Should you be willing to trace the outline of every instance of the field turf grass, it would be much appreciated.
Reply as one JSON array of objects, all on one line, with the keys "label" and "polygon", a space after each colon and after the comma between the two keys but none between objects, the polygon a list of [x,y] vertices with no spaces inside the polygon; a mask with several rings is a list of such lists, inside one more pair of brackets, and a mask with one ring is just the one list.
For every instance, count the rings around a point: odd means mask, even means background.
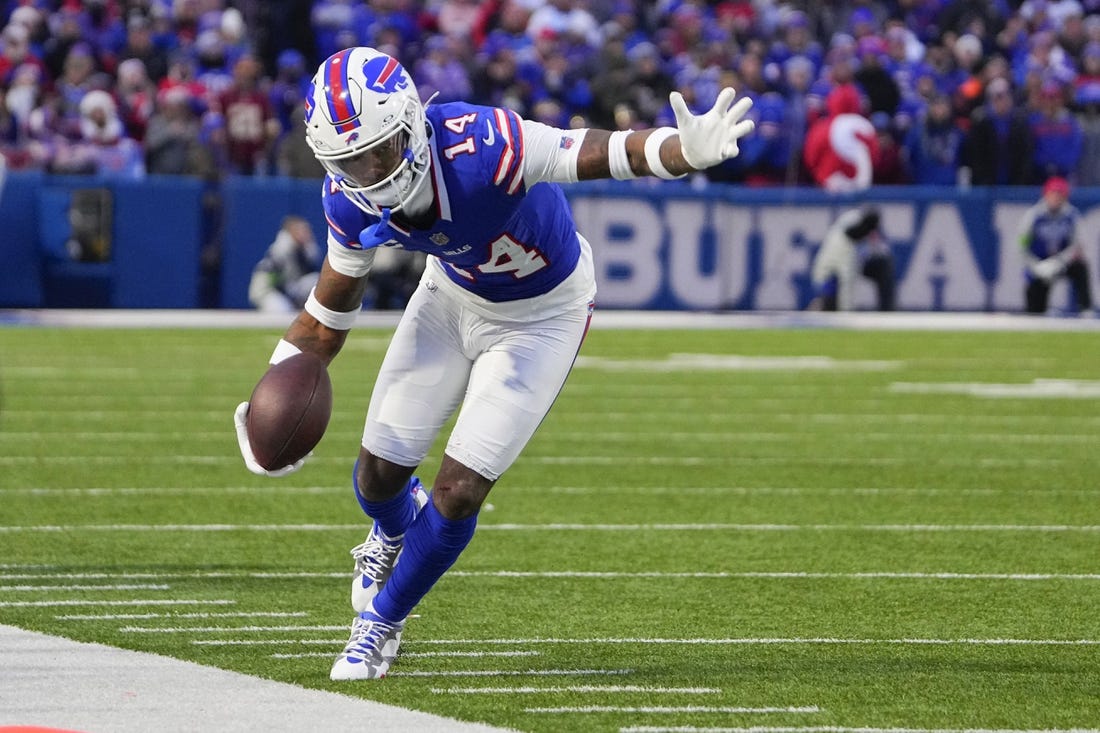
[{"label": "field turf grass", "polygon": [[[523,731],[772,730],[810,728],[1040,730],[1100,727],[1100,481],[1099,340],[1090,333],[970,333],[801,330],[697,331],[593,330],[568,385],[525,453],[494,489],[471,546],[410,619],[401,656],[384,681],[336,684],[326,676],[350,624],[348,551],[367,531],[348,482],[374,374],[390,332],[359,328],[331,369],[337,405],[327,435],[303,471],[279,480],[251,476],[239,459],[231,420],[235,404],[247,397],[280,333],[270,330],[124,330],[4,328],[0,330],[0,620],[6,624],[134,649]],[[429,482],[440,459],[441,440],[420,473]]]}]

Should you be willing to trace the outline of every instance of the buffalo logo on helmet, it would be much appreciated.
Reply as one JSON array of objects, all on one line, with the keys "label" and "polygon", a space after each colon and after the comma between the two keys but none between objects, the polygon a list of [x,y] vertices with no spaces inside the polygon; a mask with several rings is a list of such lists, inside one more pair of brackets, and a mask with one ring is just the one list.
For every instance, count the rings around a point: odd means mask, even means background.
[{"label": "buffalo logo on helmet", "polygon": [[371,58],[363,64],[363,75],[369,89],[379,92],[390,94],[405,89],[408,85],[409,81],[404,69],[397,60],[389,56],[382,55]]}]

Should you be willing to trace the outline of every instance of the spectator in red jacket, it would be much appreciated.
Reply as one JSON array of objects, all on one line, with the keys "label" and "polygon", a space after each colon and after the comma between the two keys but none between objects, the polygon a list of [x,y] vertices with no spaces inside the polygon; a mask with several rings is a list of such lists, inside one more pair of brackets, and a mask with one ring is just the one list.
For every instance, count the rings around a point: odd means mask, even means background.
[{"label": "spectator in red jacket", "polygon": [[254,174],[263,163],[267,150],[280,134],[280,125],[268,97],[259,87],[261,68],[257,60],[250,56],[243,56],[233,67],[233,84],[218,99],[218,106],[223,120],[225,148],[228,162],[234,172],[246,175]]},{"label": "spectator in red jacket", "polygon": [[861,112],[862,104],[858,90],[853,84],[842,84],[832,90],[825,101],[829,116],[814,122],[807,135],[803,157],[807,169],[815,182],[827,191],[838,193],[867,189],[872,183],[874,159],[878,157],[877,135],[874,126]]}]

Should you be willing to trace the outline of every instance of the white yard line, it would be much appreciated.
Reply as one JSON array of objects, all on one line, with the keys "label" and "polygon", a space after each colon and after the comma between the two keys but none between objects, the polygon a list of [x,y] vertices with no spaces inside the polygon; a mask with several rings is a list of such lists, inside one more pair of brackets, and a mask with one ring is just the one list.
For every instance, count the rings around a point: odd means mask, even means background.
[{"label": "white yard line", "polygon": [[251,612],[201,613],[154,613],[132,614],[76,614],[54,615],[59,620],[96,621],[131,620],[174,619],[204,619],[227,618],[249,618],[260,617],[281,618],[304,617],[308,616],[308,612]]},{"label": "white yard line", "polygon": [[[341,649],[347,642],[347,637],[328,639],[200,639],[192,640],[191,644],[199,646],[264,646],[290,644],[336,646]],[[345,626],[340,629],[349,628]]]},{"label": "white yard line", "polygon": [[1100,646],[1100,639],[1021,639],[999,638],[964,638],[948,639],[926,638],[847,638],[825,637],[693,638],[632,638],[599,637],[595,638],[528,638],[492,639],[439,639],[408,641],[409,645],[417,647],[424,645],[491,645],[594,644],[683,645],[715,646],[740,645],[865,645],[1022,646]]},{"label": "white yard line", "polygon": [[745,705],[576,705],[576,707],[546,708],[524,708],[524,712],[535,713],[580,713],[603,712],[632,713],[723,713],[731,715],[746,714],[791,713],[815,713],[823,711],[815,705],[788,705],[788,707],[770,707],[752,708]]},{"label": "white yard line", "polygon": [[501,523],[480,525],[478,530],[487,531],[749,531],[772,532],[821,531],[858,532],[908,532],[912,533],[931,532],[1028,532],[1047,533],[1080,532],[1090,533],[1100,531],[1100,525],[1052,525],[984,524],[962,525],[912,524],[774,524],[700,523],[638,524],[582,524],[578,523],[526,524]]},{"label": "white yard line", "polygon": [[1100,495],[1100,488],[1088,489],[1073,489],[1053,487],[1036,488],[1030,487],[937,488],[931,487],[761,487],[723,486],[709,487],[702,486],[686,487],[660,486],[612,486],[599,487],[585,486],[515,487],[520,491],[573,495],[593,495],[620,494],[628,496],[639,495],[690,495],[713,496],[725,495],[744,496],[769,495],[792,496],[895,496],[986,496],[1001,495],[1024,496],[1075,495],[1092,496]]},{"label": "white yard line", "polygon": [[231,494],[253,494],[257,496],[266,496],[275,493],[287,493],[296,495],[309,494],[350,494],[350,486],[311,486],[305,487],[279,484],[272,486],[200,487],[99,487],[79,488],[57,487],[19,487],[0,489],[0,496],[9,494],[50,495],[71,497],[88,496],[101,496],[152,495],[158,496],[204,494],[222,495]]},{"label": "white yard line", "polygon": [[117,630],[122,633],[184,633],[271,632],[308,631],[342,631],[348,628],[347,624],[341,625],[301,625],[279,626],[241,626],[237,627],[229,626],[201,627],[148,627],[126,626],[121,627]]},{"label": "white yard line", "polygon": [[900,572],[847,572],[770,571],[720,572],[669,572],[567,571],[457,571],[451,570],[449,576],[509,578],[543,578],[616,579],[651,578],[670,579],[674,578],[697,579],[823,579],[862,580],[866,579],[931,580],[1064,581],[1100,581],[1100,574],[1007,573]]},{"label": "white yard line", "polygon": [[[697,443],[724,443],[732,440],[766,443],[783,442],[807,438],[840,439],[851,442],[894,442],[898,441],[947,443],[985,442],[1037,444],[1092,443],[1096,437],[1077,433],[1006,433],[994,432],[972,433],[936,433],[847,431],[840,434],[825,429],[817,430],[767,431],[724,428],[720,430],[690,431],[600,431],[600,441],[611,443],[634,443],[641,440],[679,441]],[[135,442],[214,441],[225,441],[226,431],[211,431],[188,433],[130,432],[100,433],[93,431],[72,432],[66,431],[30,431],[26,432],[5,432],[5,439],[35,442],[62,439],[69,441],[82,440],[94,441],[98,448],[111,443],[131,444]],[[540,438],[545,442],[562,443],[591,442],[591,435],[570,433]],[[326,439],[359,438],[363,431],[330,431],[325,434]]]},{"label": "white yard line", "polygon": [[209,599],[205,600],[187,599],[129,599],[127,600],[63,600],[41,601],[0,601],[0,607],[58,607],[81,606],[139,606],[212,605],[233,605],[237,601],[229,599]]},{"label": "white yard line", "polygon": [[737,727],[675,726],[629,726],[619,728],[619,733],[1100,733],[1100,729],[983,729],[979,728],[963,729],[895,728],[820,726],[761,726]]},{"label": "white yard line", "polygon": [[[566,531],[618,532],[651,531],[731,531],[754,532],[795,532],[806,531],[932,533],[974,532],[1043,533],[1100,533],[1100,525],[1041,524],[1037,525],[1010,524],[820,524],[720,523],[658,523],[650,524],[560,523],[534,524],[510,523],[483,523],[477,529],[483,532],[497,531],[516,532],[545,531],[557,532]],[[363,524],[144,524],[106,524],[102,525],[42,525],[0,526],[0,533],[134,532],[231,532],[238,531],[261,532],[326,532],[359,531],[363,529]]]},{"label": "white yard line", "polygon": [[671,687],[628,685],[574,685],[570,686],[553,686],[541,687],[527,686],[505,687],[463,687],[429,688],[435,694],[475,695],[480,694],[524,694],[597,693],[601,694],[610,693],[682,694],[721,694],[721,688],[699,687]]},{"label": "white yard line", "polygon": [[0,581],[16,579],[55,579],[61,576],[78,579],[99,579],[122,578],[133,579],[142,578],[146,579],[189,578],[249,578],[263,579],[320,578],[343,578],[352,576],[349,572],[292,571],[288,572],[200,571],[164,573],[67,573],[62,570],[58,573],[14,574],[0,573]]},{"label": "white yard line", "polygon": [[[686,487],[630,485],[590,486],[540,486],[529,484],[522,486],[508,486],[509,491],[579,495],[602,495],[610,493],[630,495],[736,495],[741,496],[764,495],[814,496],[881,495],[944,496],[981,496],[1004,495],[1036,496],[1065,495],[1100,496],[1100,487],[1075,489],[1054,487],[991,487],[969,488],[903,487],[848,487],[690,486]],[[196,487],[100,487],[78,488],[54,487],[26,487],[0,488],[0,496],[14,494],[77,497],[81,496],[174,495],[200,495],[251,494],[257,496],[268,496],[274,493],[344,495],[350,493],[347,486],[295,486],[280,483],[272,486]]]},{"label": "white yard line", "polygon": [[0,585],[0,592],[54,592],[87,591],[151,590],[167,590],[171,587],[166,584],[128,584],[94,585],[66,584],[53,586],[37,585],[14,585],[10,586]]},{"label": "white yard line", "polygon": [[[818,456],[795,458],[788,456],[664,456],[617,454],[613,455],[561,456],[531,456],[523,458],[526,463],[549,465],[652,465],[685,466],[745,464],[775,464],[787,466],[791,464],[881,466],[928,464],[927,456],[901,457],[880,456],[864,457]],[[56,464],[103,465],[127,464],[212,465],[241,463],[240,457],[235,455],[192,455],[147,454],[128,456],[96,455],[92,456],[70,455],[40,456],[36,455],[0,456],[0,465]],[[937,457],[934,462],[939,466],[992,467],[1032,467],[1053,466],[1071,462],[1076,463],[1076,458],[1014,458],[970,456],[964,458],[951,458]],[[310,459],[313,464],[348,464],[348,458],[341,456],[315,456]]]},{"label": "white yard line", "polygon": [[[401,651],[400,659],[419,658],[453,658],[526,657],[540,656],[540,652],[532,651],[509,651],[489,652],[485,651],[469,652],[409,652]],[[302,653],[273,653],[268,656],[274,659],[313,658],[319,657],[330,658],[335,657],[335,652],[304,652]]]},{"label": "white yard line", "polygon": [[465,670],[431,671],[416,670],[408,671],[391,671],[388,676],[401,677],[513,677],[572,676],[611,676],[632,674],[634,669],[529,669],[527,670]]},{"label": "white yard line", "polygon": [[[839,423],[883,423],[896,424],[949,423],[956,425],[964,423],[1021,424],[1031,426],[1044,423],[1100,425],[1100,417],[1084,415],[964,414],[929,412],[915,413],[843,412],[815,413],[774,410],[719,411],[701,410],[641,413],[637,412],[571,410],[554,416],[557,421],[588,422],[594,420],[613,422],[626,418],[639,422],[658,422],[665,424],[679,421],[693,427],[703,421],[738,424],[756,423],[761,421]],[[5,409],[5,416],[40,417],[43,413],[86,417],[90,416],[143,415],[156,416],[193,415],[202,414],[213,417],[224,417],[224,410],[184,410],[166,411],[160,410],[110,409],[82,410],[64,409],[46,410],[40,409]],[[348,433],[358,436],[361,432]]]},{"label": "white yard line", "polygon": [[[1003,638],[880,638],[791,637],[723,638],[636,638],[599,637],[595,638],[520,638],[498,639],[441,639],[409,640],[404,643],[406,647],[461,645],[506,645],[510,646],[594,644],[623,645],[753,646],[776,645],[889,645],[912,646],[1062,646],[1079,647],[1100,646],[1100,639],[1025,639]],[[292,644],[307,645],[340,645],[346,643],[346,639],[198,639],[190,641],[193,645],[208,646],[266,646]]]},{"label": "white yard line", "polygon": [[660,713],[665,714],[701,713],[744,714],[810,714],[822,712],[818,706],[764,706],[760,707],[740,706],[704,706],[691,705],[687,706],[573,706],[551,707],[525,707],[524,712],[557,714],[578,713],[621,713],[644,714]]},{"label": "white yard line", "polygon": [[[1040,581],[1100,581],[1100,573],[1040,573],[1030,572],[990,573],[935,571],[872,571],[850,572],[800,571],[703,571],[679,572],[647,571],[525,571],[511,570],[477,571],[450,570],[448,576],[456,577],[533,578],[617,579],[655,578],[660,579],[816,579],[863,580],[867,579],[916,580]],[[328,579],[349,577],[349,573],[337,571],[302,571],[262,573],[217,571],[207,572],[198,571],[190,573],[111,574],[107,573],[65,574],[68,578],[129,578],[133,577],[186,579],[193,578]],[[263,617],[305,616],[305,613],[268,613],[257,612],[236,614],[208,614],[174,615],[180,617],[247,616],[251,615]],[[57,578],[57,574],[0,574],[0,580]],[[134,618],[173,617],[172,613],[128,616]]]}]

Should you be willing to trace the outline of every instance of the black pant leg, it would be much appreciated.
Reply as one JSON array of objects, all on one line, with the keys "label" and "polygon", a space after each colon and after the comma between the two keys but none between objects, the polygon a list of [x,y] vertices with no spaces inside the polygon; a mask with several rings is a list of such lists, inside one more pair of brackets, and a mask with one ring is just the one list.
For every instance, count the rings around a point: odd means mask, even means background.
[{"label": "black pant leg", "polygon": [[862,269],[863,275],[873,281],[876,285],[878,298],[878,311],[893,311],[895,304],[895,278],[892,258],[888,256],[872,256],[865,263]]},{"label": "black pant leg", "polygon": [[1072,284],[1075,296],[1076,303],[1079,310],[1086,310],[1092,308],[1092,302],[1088,268],[1082,260],[1075,260],[1066,267],[1065,274]]},{"label": "black pant leg", "polygon": [[1050,287],[1047,282],[1039,278],[1035,278],[1028,283],[1026,293],[1027,312],[1033,314],[1042,314],[1046,312],[1047,308]]}]

